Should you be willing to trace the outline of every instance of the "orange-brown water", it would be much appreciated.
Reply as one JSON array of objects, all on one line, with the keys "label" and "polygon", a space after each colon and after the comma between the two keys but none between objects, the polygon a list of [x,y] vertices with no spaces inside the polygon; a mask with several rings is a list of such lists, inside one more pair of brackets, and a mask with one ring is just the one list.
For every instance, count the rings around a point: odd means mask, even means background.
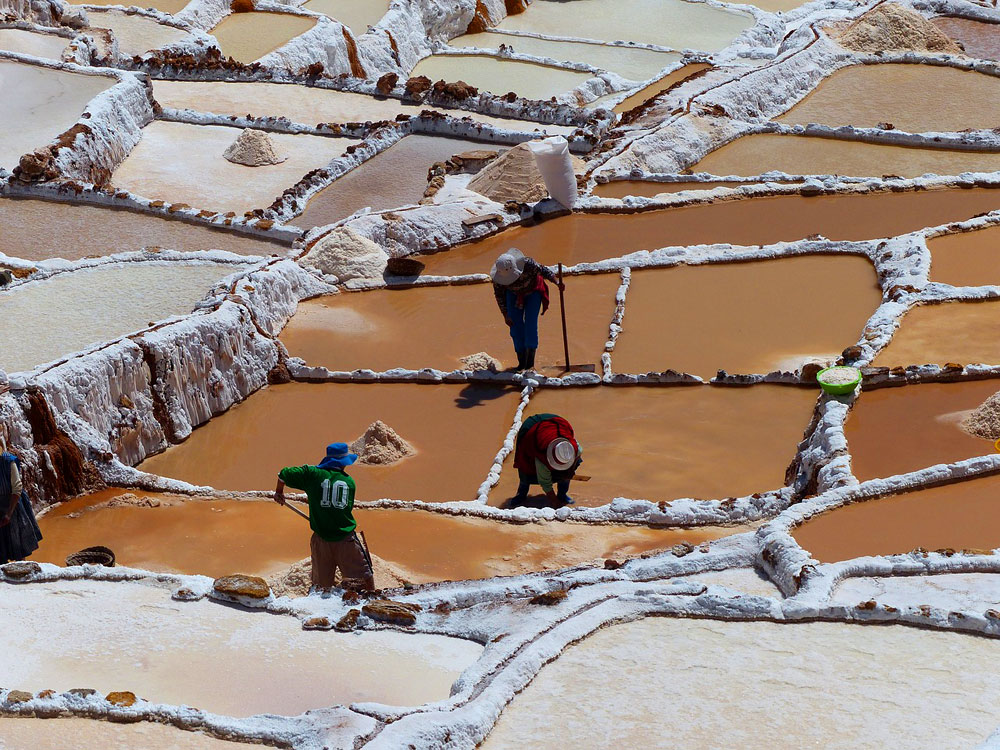
[{"label": "orange-brown water", "polygon": [[376,419],[385,422],[418,451],[416,455],[389,466],[355,465],[350,473],[357,479],[357,500],[386,498],[434,501],[473,500],[511,426],[519,400],[518,390],[480,386],[395,384],[380,385],[291,383],[266,388],[196,430],[187,441],[141,463],[141,469],[197,484],[232,490],[273,489],[277,473],[283,466],[319,463],[329,442],[356,440]]},{"label": "orange-brown water", "polygon": [[[169,14],[177,14],[186,7],[190,0],[138,0],[137,6],[143,8],[153,8]],[[67,0],[73,4],[91,4],[91,0]],[[105,2],[98,2],[93,4],[100,5],[119,5],[113,0],[108,0]]]},{"label": "orange-brown water", "polygon": [[971,436],[960,428],[959,424],[964,417],[1000,388],[1000,383],[993,381],[974,381],[948,384],[927,384],[880,389],[864,393],[848,417],[845,429],[854,474],[861,480],[898,475],[935,465],[993,453],[994,449],[990,441]]},{"label": "orange-brown water", "polygon": [[855,65],[836,71],[805,98],[776,120],[789,123],[816,123],[833,126],[852,125],[859,127],[874,127],[883,122],[891,123],[898,129],[911,132],[958,131],[968,128],[994,128],[1000,120],[1000,77],[934,65],[906,64],[879,64],[875,65]]},{"label": "orange-brown water", "polygon": [[[882,297],[873,265],[866,257],[821,255],[737,264],[718,264],[647,270],[634,273],[627,299],[623,330],[611,359],[615,372],[640,373],[672,369],[710,378],[721,368],[731,373],[767,373],[778,369],[793,370],[811,358],[832,359],[857,341],[866,322],[880,304]],[[832,317],[822,301],[835,301],[838,313]]]},{"label": "orange-brown water", "polygon": [[875,358],[875,366],[904,366],[914,364],[945,364],[951,362],[963,364],[1000,364],[1000,338],[996,335],[1000,320],[1000,301],[984,301],[980,302],[952,302],[941,304],[919,306],[908,311],[890,344]]},{"label": "orange-brown water", "polygon": [[[460,358],[484,350],[509,367],[517,364],[508,331],[495,301],[492,283],[461,286],[421,287],[403,290],[383,290],[323,297],[302,303],[281,336],[291,355],[301,357],[310,365],[323,365],[332,370],[372,369],[380,372],[395,367],[417,368],[432,367],[446,371],[463,368]],[[571,363],[599,363],[615,308],[615,294],[622,278],[616,273],[566,277],[567,329],[572,334],[570,351]],[[558,291],[552,286],[550,311],[539,319],[540,343],[535,365],[545,372],[563,362],[564,355],[558,305]]]},{"label": "orange-brown water", "polygon": [[242,12],[227,16],[209,32],[218,42],[223,55],[248,64],[277,49],[295,37],[311,29],[316,23],[315,18],[277,12]]},{"label": "orange-brown water", "polygon": [[[810,420],[817,394],[810,389],[762,384],[744,389],[709,386],[646,388],[601,387],[582,389],[543,389],[535,394],[524,414],[555,413],[567,418],[582,446],[584,461],[578,473],[593,477],[589,482],[572,482],[570,493],[578,505],[593,506],[605,504],[618,497],[666,501],[684,497],[718,499],[776,489],[783,485],[785,471]],[[491,505],[501,505],[516,493],[518,479],[509,459],[498,486],[490,494]],[[542,497],[537,485],[532,488],[532,498]]]},{"label": "orange-brown water", "polygon": [[1000,491],[1000,477],[993,476],[960,482],[854,504],[819,515],[793,531],[793,536],[809,554],[822,562],[834,562],[862,556],[902,554],[920,547],[927,549],[976,549],[991,550],[1000,546],[1000,517],[996,499]]},{"label": "orange-brown water", "polygon": [[729,181],[689,182],[672,182],[664,183],[640,180],[620,180],[594,186],[593,194],[602,197],[620,199],[628,196],[653,197],[660,194],[681,192],[687,190],[707,190],[717,187],[737,187],[746,183]]},{"label": "orange-brown water", "polygon": [[161,724],[142,722],[126,725],[103,721],[78,718],[62,718],[49,720],[2,717],[0,721],[0,731],[4,750],[65,750],[70,747],[89,750],[99,748],[103,750],[218,750],[245,750],[246,745],[216,739],[197,732],[185,731]]},{"label": "orange-brown water", "polygon": [[994,271],[1000,246],[1000,226],[970,232],[964,232],[941,236],[928,240],[928,245],[931,252],[932,260],[930,280],[960,286],[978,286],[986,284],[1000,284],[1000,273]]},{"label": "orange-brown water", "polygon": [[931,21],[950,37],[963,45],[967,54],[972,57],[991,59],[1000,59],[1000,26],[996,23],[988,23],[969,19],[950,17],[940,17]]},{"label": "orange-brown water", "polygon": [[93,255],[106,255],[155,246],[181,251],[219,249],[243,255],[257,255],[286,254],[287,248],[274,242],[130,211],[36,200],[2,198],[0,202],[0,253],[29,260],[40,260],[57,257],[74,260]]},{"label": "orange-brown water", "polygon": [[775,170],[793,175],[830,174],[849,176],[872,176],[893,175],[908,178],[918,177],[928,173],[954,175],[969,171],[988,172],[1000,170],[1000,152],[979,152],[930,148],[916,148],[804,136],[787,136],[771,134],[755,134],[740,138],[712,152],[691,168],[692,172],[705,172],[722,176],[752,176]]},{"label": "orange-brown water", "polygon": [[[164,503],[161,507],[120,507],[85,510],[128,491],[112,489],[66,502],[43,516],[39,522],[45,539],[31,559],[63,565],[67,555],[97,543],[114,549],[118,564],[156,571],[222,576],[236,571],[269,577],[308,555],[310,529],[303,519],[269,501],[191,500],[140,492],[135,494],[155,498]],[[619,526],[588,526],[562,523],[508,524],[415,511],[358,509],[354,513],[375,555],[401,569],[413,583],[470,579],[556,569],[610,557],[620,559],[670,547],[680,541],[695,543],[739,532],[741,528],[659,529]]]},{"label": "orange-brown water", "polygon": [[893,236],[955,220],[964,219],[1000,207],[1000,191],[987,189],[947,190],[806,197],[795,195],[736,200],[672,208],[626,215],[578,213],[545,221],[531,227],[515,227],[475,242],[422,258],[427,266],[425,273],[448,275],[487,272],[498,255],[514,245],[544,264],[572,264],[611,258],[640,250],[707,243],[762,244],[801,239],[817,233],[834,240],[859,240]]},{"label": "orange-brown water", "polygon": [[622,114],[665,92],[673,86],[701,71],[708,69],[711,65],[704,63],[692,63],[684,66],[624,99],[612,109],[615,113]]}]

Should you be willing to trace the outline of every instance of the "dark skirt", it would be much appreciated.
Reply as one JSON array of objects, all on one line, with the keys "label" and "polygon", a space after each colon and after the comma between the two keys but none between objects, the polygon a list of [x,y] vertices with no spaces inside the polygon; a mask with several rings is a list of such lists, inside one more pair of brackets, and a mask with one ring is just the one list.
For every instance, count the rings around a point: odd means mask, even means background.
[{"label": "dark skirt", "polygon": [[0,528],[0,563],[22,560],[38,549],[39,543],[42,539],[42,535],[38,526],[26,492],[22,492],[20,499],[9,524]]}]

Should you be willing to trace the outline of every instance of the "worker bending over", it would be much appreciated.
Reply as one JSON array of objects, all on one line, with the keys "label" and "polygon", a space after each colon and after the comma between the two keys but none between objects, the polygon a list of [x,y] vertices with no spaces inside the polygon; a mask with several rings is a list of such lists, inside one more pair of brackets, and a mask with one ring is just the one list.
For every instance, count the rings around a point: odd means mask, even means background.
[{"label": "worker bending over", "polygon": [[553,506],[565,505],[573,502],[568,493],[570,482],[582,460],[582,449],[575,438],[573,428],[567,420],[555,414],[537,414],[525,420],[518,432],[515,444],[514,466],[518,471],[520,481],[517,493],[510,505],[521,505],[527,500],[529,488],[533,484],[539,484]]}]

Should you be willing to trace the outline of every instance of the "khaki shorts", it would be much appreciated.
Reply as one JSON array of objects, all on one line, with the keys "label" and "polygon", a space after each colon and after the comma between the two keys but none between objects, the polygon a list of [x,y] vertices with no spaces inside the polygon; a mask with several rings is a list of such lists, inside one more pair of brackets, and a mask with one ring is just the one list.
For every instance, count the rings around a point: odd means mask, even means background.
[{"label": "khaki shorts", "polygon": [[311,538],[312,584],[318,588],[329,589],[336,585],[336,570],[340,570],[342,579],[353,579],[361,581],[369,588],[373,588],[373,573],[357,534],[353,533],[341,541],[334,542],[326,541],[314,533]]}]

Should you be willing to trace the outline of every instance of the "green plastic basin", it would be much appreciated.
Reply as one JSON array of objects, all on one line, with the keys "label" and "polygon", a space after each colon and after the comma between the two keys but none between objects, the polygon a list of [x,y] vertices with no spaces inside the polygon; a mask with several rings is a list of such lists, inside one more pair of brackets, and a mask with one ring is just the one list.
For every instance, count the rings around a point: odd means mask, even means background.
[{"label": "green plastic basin", "polygon": [[[856,368],[844,366],[836,366],[834,367],[826,368],[817,373],[816,377],[822,389],[827,393],[833,395],[847,395],[853,393],[856,388],[861,381],[862,377],[861,371]],[[849,369],[855,371],[856,376],[850,383],[829,383],[824,381],[824,374],[835,369]]]}]

